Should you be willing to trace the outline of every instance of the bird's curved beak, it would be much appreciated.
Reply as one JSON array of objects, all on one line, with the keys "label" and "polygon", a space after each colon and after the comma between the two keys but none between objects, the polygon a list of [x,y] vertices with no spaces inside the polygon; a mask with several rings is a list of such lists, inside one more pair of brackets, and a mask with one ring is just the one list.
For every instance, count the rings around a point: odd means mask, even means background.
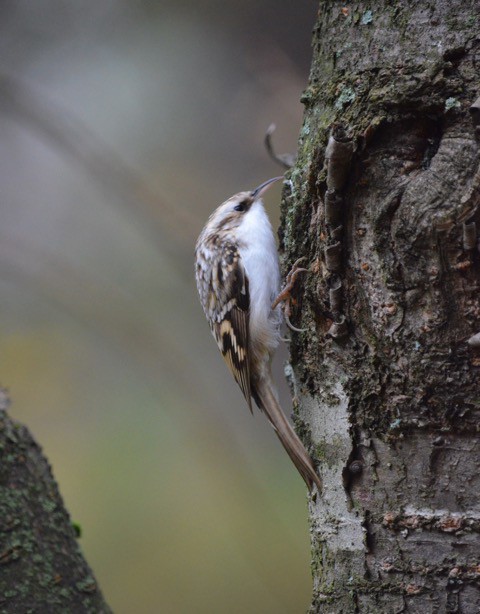
[{"label": "bird's curved beak", "polygon": [[252,198],[256,199],[261,197],[274,182],[281,180],[285,179],[284,178],[283,176],[279,176],[268,180],[264,182],[252,191],[251,194]]}]

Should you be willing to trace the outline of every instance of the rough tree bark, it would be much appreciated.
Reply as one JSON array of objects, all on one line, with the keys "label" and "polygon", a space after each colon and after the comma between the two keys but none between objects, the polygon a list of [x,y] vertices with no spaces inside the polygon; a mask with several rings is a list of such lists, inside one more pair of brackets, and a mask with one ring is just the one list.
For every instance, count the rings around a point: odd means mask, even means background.
[{"label": "rough tree bark", "polygon": [[[480,465],[478,427],[480,404],[479,368],[480,324],[480,264],[475,223],[480,229],[480,128],[475,128],[480,110],[480,81],[480,2],[464,0],[350,2],[322,0],[314,33],[314,55],[309,84],[302,98],[306,108],[297,159],[283,196],[281,234],[285,272],[299,257],[306,257],[310,271],[295,288],[297,303],[291,320],[308,331],[293,334],[288,374],[294,395],[296,426],[315,457],[325,485],[323,494],[310,502],[314,588],[312,612],[369,612],[480,613]],[[351,137],[355,150],[344,187],[334,178],[343,165],[326,146],[333,127],[340,148]]]},{"label": "rough tree bark", "polygon": [[25,427],[13,422],[6,413],[6,396],[0,389],[0,613],[7,614],[32,612],[38,613],[107,614],[111,611],[105,602],[91,571],[81,553],[76,540],[75,530],[65,509],[47,461]]}]

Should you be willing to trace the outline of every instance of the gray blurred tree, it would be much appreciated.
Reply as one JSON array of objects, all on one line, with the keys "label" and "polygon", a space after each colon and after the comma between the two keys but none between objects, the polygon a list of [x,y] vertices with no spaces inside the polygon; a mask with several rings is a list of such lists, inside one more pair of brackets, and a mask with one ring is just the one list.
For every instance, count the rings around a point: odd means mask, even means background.
[{"label": "gray blurred tree", "polygon": [[[330,0],[321,2],[313,39],[314,55],[309,84],[302,98],[306,108],[297,159],[284,194],[281,233],[285,272],[298,257],[306,257],[311,271],[296,290],[297,305],[291,320],[308,331],[293,336],[289,372],[295,402],[297,426],[311,450],[324,481],[324,493],[310,502],[314,589],[311,612],[447,612],[472,613],[480,611],[480,544],[479,365],[480,326],[479,279],[480,264],[475,223],[479,223],[480,185],[479,113],[480,9],[479,1],[451,0],[367,3]],[[347,164],[350,144],[356,146],[344,188],[340,175]],[[337,139],[324,155],[332,127]]]},{"label": "gray blurred tree", "polygon": [[26,428],[12,421],[6,412],[8,402],[4,392],[0,392],[0,612],[8,614],[33,612],[64,613],[81,614],[85,613],[106,614],[111,611],[105,602],[94,577],[77,544],[78,528],[74,527],[64,506],[48,462]]}]

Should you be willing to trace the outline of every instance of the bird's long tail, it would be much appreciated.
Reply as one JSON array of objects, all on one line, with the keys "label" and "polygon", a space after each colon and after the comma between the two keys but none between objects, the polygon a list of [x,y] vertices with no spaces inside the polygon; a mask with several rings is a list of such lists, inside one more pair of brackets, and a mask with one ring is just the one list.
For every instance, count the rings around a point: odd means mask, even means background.
[{"label": "bird's long tail", "polygon": [[277,435],[288,454],[311,492],[312,488],[315,483],[320,493],[322,490],[322,484],[321,480],[315,471],[312,460],[301,441],[286,418],[268,381],[264,379],[263,381],[258,383],[255,391],[258,398],[259,404],[267,416]]}]

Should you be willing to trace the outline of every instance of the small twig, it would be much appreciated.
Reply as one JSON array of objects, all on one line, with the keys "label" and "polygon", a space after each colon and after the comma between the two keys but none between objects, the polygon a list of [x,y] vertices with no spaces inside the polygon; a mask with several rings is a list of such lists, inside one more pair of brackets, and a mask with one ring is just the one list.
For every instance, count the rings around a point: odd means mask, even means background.
[{"label": "small twig", "polygon": [[290,169],[294,165],[296,158],[295,154],[291,154],[287,153],[283,154],[276,154],[272,145],[271,136],[277,127],[273,122],[268,128],[265,135],[264,142],[267,152],[272,159],[273,160],[285,168]]}]

